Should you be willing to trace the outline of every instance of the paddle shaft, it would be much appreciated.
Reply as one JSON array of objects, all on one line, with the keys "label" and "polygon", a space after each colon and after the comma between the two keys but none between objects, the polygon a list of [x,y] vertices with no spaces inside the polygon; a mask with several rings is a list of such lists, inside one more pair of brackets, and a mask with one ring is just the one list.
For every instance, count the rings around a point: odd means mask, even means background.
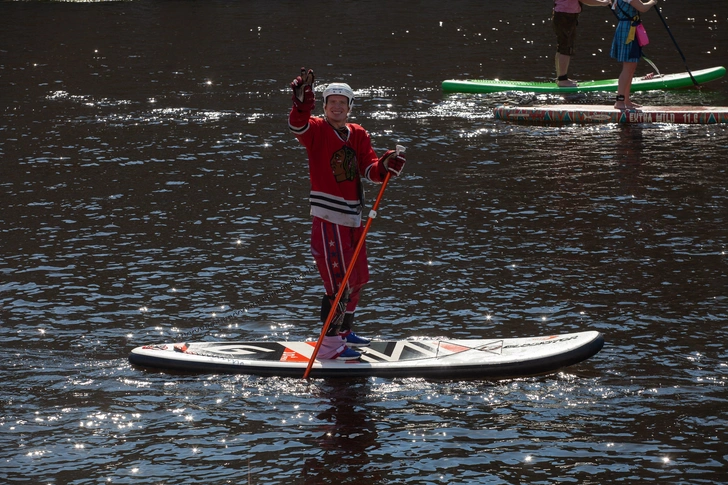
[{"label": "paddle shaft", "polygon": [[[331,309],[322,329],[319,337],[302,378],[307,379],[309,375],[325,336],[328,328],[336,313],[336,309],[346,289],[346,285],[355,267],[355,263],[365,243],[365,239],[369,229],[373,221],[377,216],[376,212],[383,196],[386,187],[392,174],[388,170],[386,175],[374,204],[371,209],[365,227],[356,247],[344,277],[339,286],[335,299],[332,304]],[[398,145],[398,152],[402,151]]]},{"label": "paddle shaft", "polygon": [[687,62],[685,57],[677,42],[665,20],[661,12],[659,7],[655,4],[654,8],[666,29],[684,62],[685,67],[691,79],[695,86],[700,90],[701,86],[694,77],[687,65]]}]

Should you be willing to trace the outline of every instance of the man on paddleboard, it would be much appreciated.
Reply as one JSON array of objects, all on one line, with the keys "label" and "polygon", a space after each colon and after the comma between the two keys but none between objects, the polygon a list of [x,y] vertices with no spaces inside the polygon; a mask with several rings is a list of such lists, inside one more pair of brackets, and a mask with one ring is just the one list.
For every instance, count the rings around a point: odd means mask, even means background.
[{"label": "man on paddleboard", "polygon": [[[324,117],[311,116],[315,103],[313,71],[301,68],[301,74],[291,82],[293,106],[289,115],[289,129],[306,149],[309,161],[310,188],[310,206],[313,219],[311,249],[324,284],[325,292],[321,306],[321,321],[325,323],[331,311],[335,312],[317,355],[322,359],[356,360],[362,355],[346,345],[366,346],[370,341],[356,335],[352,330],[353,319],[362,288],[368,281],[369,274],[365,246],[360,252],[356,261],[351,260],[363,232],[361,217],[364,203],[363,178],[375,183],[382,183],[389,171],[394,177],[400,174],[405,163],[404,154],[393,150],[386,151],[382,157],[377,157],[367,131],[361,125],[346,122],[354,103],[354,92],[347,83],[330,83],[323,91]],[[332,310],[332,304],[350,265],[354,267],[346,284],[346,290],[337,307]]]},{"label": "man on paddleboard", "polygon": [[552,23],[553,29],[557,37],[557,51],[555,59],[555,64],[557,76],[557,85],[560,87],[575,87],[578,85],[576,81],[569,79],[568,72],[571,56],[574,56],[574,47],[579,15],[582,9],[582,4],[590,6],[606,6],[610,5],[610,0],[554,0],[554,4],[552,16]]}]

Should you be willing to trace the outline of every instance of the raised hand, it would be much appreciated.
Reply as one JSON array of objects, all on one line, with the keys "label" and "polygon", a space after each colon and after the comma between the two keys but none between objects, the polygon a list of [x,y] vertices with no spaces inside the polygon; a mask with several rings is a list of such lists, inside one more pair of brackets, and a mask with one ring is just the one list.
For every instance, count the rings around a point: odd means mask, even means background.
[{"label": "raised hand", "polygon": [[315,97],[313,89],[315,78],[314,73],[312,69],[307,70],[302,66],[300,75],[293,80],[290,85],[292,89],[293,93],[292,99],[295,107],[300,111],[312,111],[315,106]]}]

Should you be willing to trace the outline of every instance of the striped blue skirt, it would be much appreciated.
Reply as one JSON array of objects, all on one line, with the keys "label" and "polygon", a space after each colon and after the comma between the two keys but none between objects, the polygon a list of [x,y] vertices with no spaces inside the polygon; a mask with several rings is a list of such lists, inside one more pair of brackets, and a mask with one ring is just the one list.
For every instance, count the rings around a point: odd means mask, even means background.
[{"label": "striped blue skirt", "polygon": [[636,38],[629,44],[624,44],[631,28],[631,20],[620,20],[617,25],[610,52],[610,56],[620,62],[638,62],[642,56],[642,50],[637,41]]}]

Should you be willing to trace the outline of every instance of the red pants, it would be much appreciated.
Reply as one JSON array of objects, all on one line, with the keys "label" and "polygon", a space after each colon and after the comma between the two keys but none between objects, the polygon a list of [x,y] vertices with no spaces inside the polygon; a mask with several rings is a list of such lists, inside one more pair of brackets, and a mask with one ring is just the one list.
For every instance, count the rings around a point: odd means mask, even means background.
[{"label": "red pants", "polygon": [[[363,234],[363,227],[353,228],[337,225],[314,216],[311,240],[312,253],[323,281],[326,294],[335,296],[338,290],[351,262],[352,257],[358,243]],[[369,280],[366,246],[364,245],[359,254],[347,283],[347,287],[349,291],[349,300],[346,304],[346,312],[353,313],[356,309],[359,300],[360,290]]]}]

